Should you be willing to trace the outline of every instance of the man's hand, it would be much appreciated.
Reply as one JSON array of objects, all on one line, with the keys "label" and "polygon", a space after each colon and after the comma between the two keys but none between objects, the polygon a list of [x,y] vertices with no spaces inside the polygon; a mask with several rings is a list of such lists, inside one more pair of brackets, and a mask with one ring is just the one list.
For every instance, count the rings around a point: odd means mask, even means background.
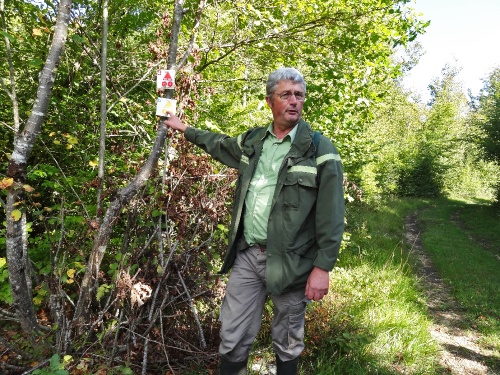
[{"label": "man's hand", "polygon": [[171,112],[167,112],[169,116],[167,120],[164,121],[164,124],[170,128],[181,132],[184,133],[187,127],[180,119]]},{"label": "man's hand", "polygon": [[306,298],[310,300],[318,301],[322,299],[328,292],[329,286],[329,272],[320,268],[314,267],[308,279],[306,286]]}]

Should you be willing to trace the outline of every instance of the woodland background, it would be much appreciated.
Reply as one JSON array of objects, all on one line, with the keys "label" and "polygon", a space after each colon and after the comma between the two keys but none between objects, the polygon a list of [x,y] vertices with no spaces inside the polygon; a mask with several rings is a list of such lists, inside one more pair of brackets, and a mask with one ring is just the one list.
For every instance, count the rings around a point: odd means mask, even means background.
[{"label": "woodland background", "polygon": [[[401,86],[401,79],[418,61],[421,50],[417,40],[429,23],[413,11],[410,1],[379,0],[239,1],[184,0],[168,1],[36,1],[0,0],[1,29],[0,90],[0,205],[0,289],[1,345],[9,354],[2,359],[4,371],[21,372],[50,362],[56,369],[63,355],[71,355],[81,374],[104,365],[109,369],[127,362],[144,374],[167,368],[212,367],[217,363],[218,311],[225,280],[216,274],[223,257],[235,175],[159,125],[155,112],[158,95],[175,97],[180,115],[187,124],[236,136],[249,128],[269,123],[271,117],[264,100],[266,75],[280,66],[296,66],[304,75],[308,85],[303,117],[317,130],[330,137],[341,153],[344,164],[347,210],[360,205],[373,205],[393,197],[477,197],[493,203],[500,199],[500,68],[485,73],[484,88],[477,97],[467,96],[456,77],[459,67],[443,66],[442,75],[429,83],[432,99],[427,103]],[[156,70],[170,68],[177,70],[175,92],[156,92]],[[343,249],[353,247],[347,229]]]}]

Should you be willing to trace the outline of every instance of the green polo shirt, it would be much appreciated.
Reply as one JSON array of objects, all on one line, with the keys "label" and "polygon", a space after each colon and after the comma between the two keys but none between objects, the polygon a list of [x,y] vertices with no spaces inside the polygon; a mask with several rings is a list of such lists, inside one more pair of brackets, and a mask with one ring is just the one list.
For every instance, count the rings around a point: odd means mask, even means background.
[{"label": "green polo shirt", "polygon": [[297,132],[297,125],[281,140],[278,140],[273,131],[273,126],[271,123],[266,132],[262,152],[255,172],[252,178],[245,200],[244,227],[244,238],[249,245],[258,244],[265,245],[267,241],[267,225],[271,207],[272,200],[277,182],[280,168],[285,155],[289,152],[292,143]]}]

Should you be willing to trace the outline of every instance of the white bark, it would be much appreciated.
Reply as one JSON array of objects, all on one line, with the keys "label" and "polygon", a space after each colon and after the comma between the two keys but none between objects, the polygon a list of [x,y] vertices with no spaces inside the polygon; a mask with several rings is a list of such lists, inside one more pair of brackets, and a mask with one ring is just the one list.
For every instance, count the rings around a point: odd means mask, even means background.
[{"label": "white bark", "polygon": [[[26,180],[26,170],[27,162],[39,133],[47,111],[57,68],[61,58],[64,45],[66,41],[72,0],[60,0],[54,34],[47,59],[41,74],[35,102],[33,106],[31,114],[23,131],[17,134],[14,141],[14,149],[8,167],[7,176],[13,178],[15,183],[8,191],[6,212],[7,230],[6,239],[7,259],[9,274],[9,280],[17,313],[23,330],[32,340],[39,332],[39,326],[37,320],[32,298],[30,267],[30,262],[27,251],[26,230],[26,217],[23,202],[24,191],[22,187]],[[22,214],[20,218],[15,214],[18,209]]]},{"label": "white bark", "polygon": [[108,0],[103,0],[103,26],[102,35],[101,58],[101,107],[100,111],[101,115],[100,122],[100,138],[99,151],[98,176],[99,184],[97,198],[97,206],[96,219],[97,223],[100,223],[102,204],[102,194],[104,187],[105,151],[107,109],[107,85],[106,81],[107,67],[106,58],[107,60],[107,45],[108,23]]}]

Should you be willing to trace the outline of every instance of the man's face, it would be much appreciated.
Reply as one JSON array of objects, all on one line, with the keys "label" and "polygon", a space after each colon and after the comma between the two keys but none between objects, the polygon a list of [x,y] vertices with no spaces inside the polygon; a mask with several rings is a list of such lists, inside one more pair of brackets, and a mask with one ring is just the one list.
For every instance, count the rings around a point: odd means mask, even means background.
[{"label": "man's face", "polygon": [[279,96],[287,93],[299,95],[302,94],[302,99],[304,98],[305,94],[302,84],[287,80],[279,82],[274,93],[270,96],[266,97],[266,101],[272,112],[274,121],[274,125],[282,129],[287,129],[292,127],[297,124],[301,117],[304,100],[297,100],[296,96],[292,95],[286,100],[285,100]]}]

